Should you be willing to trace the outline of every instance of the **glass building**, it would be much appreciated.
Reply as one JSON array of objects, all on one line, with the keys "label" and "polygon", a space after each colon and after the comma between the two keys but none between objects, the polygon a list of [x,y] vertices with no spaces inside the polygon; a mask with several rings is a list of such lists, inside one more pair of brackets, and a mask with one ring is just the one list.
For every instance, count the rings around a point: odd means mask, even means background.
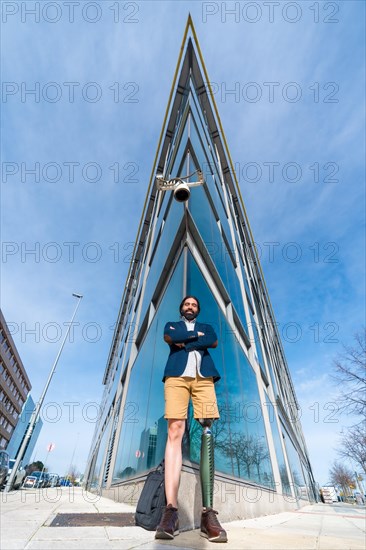
[{"label": "glass building", "polygon": [[[237,517],[253,516],[293,508],[314,499],[314,481],[299,418],[299,407],[284,354],[256,250],[215,102],[192,22],[189,17],[187,24],[137,236],[103,381],[105,387],[101,407],[102,412],[93,437],[86,474],[87,486],[113,498],[134,500],[127,487],[140,487],[148,472],[162,460],[167,436],[162,378],[169,350],[162,337],[165,322],[179,320],[178,306],[183,296],[191,293],[199,297],[202,309],[198,320],[214,325],[220,345],[210,353],[222,377],[216,386],[221,418],[214,424],[215,446],[215,505],[223,521],[231,518],[231,496]],[[197,490],[201,427],[193,418],[190,409],[183,444],[182,492],[187,509]],[[189,182],[197,181],[197,171],[203,172],[204,186],[192,187],[189,200],[183,203],[175,200],[173,192],[159,190],[155,183],[155,176],[162,173],[166,179],[191,175]],[[256,501],[253,494],[261,495]]]},{"label": "glass building", "polygon": [[[24,403],[22,411],[12,436],[6,449],[9,454],[10,458],[16,459],[21,446],[28,429],[31,416],[35,408],[35,404],[30,394],[29,393],[26,402]],[[34,449],[43,424],[41,418],[38,418],[26,447],[22,461],[24,467],[30,464],[32,455]]]}]

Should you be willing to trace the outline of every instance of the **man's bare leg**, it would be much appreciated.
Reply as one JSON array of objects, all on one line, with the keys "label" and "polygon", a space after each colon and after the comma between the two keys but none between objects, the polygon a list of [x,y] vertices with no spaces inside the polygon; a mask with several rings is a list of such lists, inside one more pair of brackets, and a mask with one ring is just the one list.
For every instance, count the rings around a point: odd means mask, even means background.
[{"label": "man's bare leg", "polygon": [[177,501],[180,478],[182,463],[182,440],[185,429],[185,419],[168,419],[168,436],[165,453],[165,489],[167,502],[177,509]]},{"label": "man's bare leg", "polygon": [[177,501],[182,461],[182,440],[185,429],[185,420],[168,419],[168,436],[165,454],[165,489],[167,504],[165,508],[161,519],[155,534],[155,539],[172,539],[179,534],[179,522],[177,506]]}]

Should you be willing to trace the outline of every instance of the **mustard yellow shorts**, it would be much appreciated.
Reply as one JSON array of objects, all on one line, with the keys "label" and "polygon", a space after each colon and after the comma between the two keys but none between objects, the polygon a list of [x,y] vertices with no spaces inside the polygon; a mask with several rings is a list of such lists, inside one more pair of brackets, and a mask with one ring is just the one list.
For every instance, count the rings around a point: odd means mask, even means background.
[{"label": "mustard yellow shorts", "polygon": [[219,418],[219,414],[216,397],[213,379],[212,377],[203,378],[197,375],[196,378],[184,377],[167,377],[164,386],[165,410],[165,419],[186,419],[187,415],[189,400],[191,397],[194,410],[194,418]]}]

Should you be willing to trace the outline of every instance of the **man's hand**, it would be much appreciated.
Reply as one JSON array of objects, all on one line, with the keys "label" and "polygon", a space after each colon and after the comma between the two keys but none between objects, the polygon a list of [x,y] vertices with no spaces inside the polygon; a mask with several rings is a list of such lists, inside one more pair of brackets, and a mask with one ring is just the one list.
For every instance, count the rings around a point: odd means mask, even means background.
[{"label": "man's hand", "polygon": [[198,337],[206,335],[202,332],[197,332]]},{"label": "man's hand", "polygon": [[181,348],[185,347],[185,344],[183,343],[176,343],[175,346]]}]

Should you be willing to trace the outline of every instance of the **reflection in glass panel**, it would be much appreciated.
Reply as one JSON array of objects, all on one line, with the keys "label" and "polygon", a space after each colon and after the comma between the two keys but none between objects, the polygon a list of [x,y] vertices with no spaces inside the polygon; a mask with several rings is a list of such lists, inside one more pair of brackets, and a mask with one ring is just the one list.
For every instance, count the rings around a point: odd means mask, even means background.
[{"label": "reflection in glass panel", "polygon": [[173,199],[170,206],[159,243],[147,278],[140,319],[142,321],[144,317],[160,276],[164,264],[182,218],[184,210],[184,206]]},{"label": "reflection in glass panel", "polygon": [[164,192],[166,193],[162,193],[161,206],[161,208],[157,220],[154,237],[153,241],[151,245],[151,249],[154,250],[155,247],[157,242],[158,238],[160,238],[160,233],[163,221],[163,218],[166,206],[168,204],[168,200],[170,196],[169,193]]},{"label": "reflection in glass panel", "polygon": [[243,276],[244,283],[247,299],[252,309],[253,309],[251,294],[250,294],[248,282],[246,272],[244,265],[243,257],[241,252],[242,250],[238,237],[238,235],[236,235],[236,242],[238,250],[238,252],[237,256],[239,257],[242,276]]},{"label": "reflection in glass panel", "polygon": [[[170,158],[167,165],[167,177],[174,177],[179,176],[178,171],[182,156],[185,148],[187,144],[188,136],[189,114],[185,121],[185,125],[182,136],[179,149],[177,153],[174,153],[174,164],[175,165],[171,166]],[[154,238],[153,242],[151,246],[153,250],[154,249],[161,228],[166,206],[171,195],[169,192],[163,192],[161,201],[160,208],[155,231]],[[174,151],[174,148],[171,149],[171,155]]]},{"label": "reflection in glass panel", "polygon": [[286,450],[290,468],[296,496],[299,498],[301,498],[305,484],[300,461],[299,455],[290,437],[285,429],[283,429],[283,436],[285,443]]},{"label": "reflection in glass panel", "polygon": [[250,310],[251,324],[253,330],[256,347],[256,356],[261,369],[265,375],[266,377],[266,374],[263,357],[258,328],[253,316],[252,312]]},{"label": "reflection in glass panel", "polygon": [[[205,151],[208,163],[201,167],[206,178],[210,174],[214,174],[219,180],[219,169],[215,147],[206,123],[201,116],[202,112],[198,106],[200,102],[199,101],[194,87],[191,87],[190,104],[192,115],[195,121],[197,130],[199,131],[202,139],[202,146]],[[205,136],[205,139],[202,137]]]},{"label": "reflection in glass panel", "polygon": [[141,347],[135,363],[132,369],[124,413],[123,422],[113,477],[114,481],[125,479],[133,476],[137,473],[141,473],[158,464],[164,456],[167,430],[167,424],[164,418],[164,387],[162,381],[163,372],[169,352],[169,348],[163,339],[163,330],[167,321],[179,319],[178,307],[182,298],[183,286],[183,261],[181,257],[178,263],[144,341]]},{"label": "reflection in glass panel", "polygon": [[[204,242],[211,259],[214,263],[219,274],[245,330],[248,334],[247,324],[240,285],[235,269],[228,251],[217,224],[203,187],[198,187],[193,189],[189,203],[189,210]],[[201,250],[202,254],[205,255],[205,251]]]},{"label": "reflection in glass panel", "polygon": [[[219,338],[219,346],[209,351],[222,377],[215,386],[220,412],[220,420],[214,423],[213,430],[215,441],[215,462],[216,470],[258,483],[270,487],[274,486],[272,468],[255,374],[239,344],[234,333],[216,304],[214,298],[194,260],[189,253],[188,261],[187,291],[197,296],[201,303],[200,321],[212,324]],[[201,427],[192,417],[192,411],[188,420],[189,433],[185,437],[185,457],[195,462],[199,462],[200,439],[202,431]]]},{"label": "reflection in glass panel", "polygon": [[95,463],[94,468],[93,474],[89,477],[90,481],[90,487],[98,490],[100,486],[99,481],[101,470],[102,464],[104,460],[106,449],[107,442],[107,438],[109,435],[109,428],[111,420],[109,418],[108,425],[105,429],[100,443],[99,445],[97,458]]},{"label": "reflection in glass panel", "polygon": [[273,370],[272,363],[269,358],[268,355],[268,353],[266,353],[267,362],[268,368],[270,375],[272,386],[275,397],[279,396],[278,395],[278,389],[275,375]]},{"label": "reflection in glass panel", "polygon": [[187,146],[188,134],[189,116],[188,116],[185,123],[185,127],[179,144],[178,150],[175,150],[175,154],[173,162],[170,159],[167,169],[167,173],[168,177],[174,177],[178,176],[178,172],[181,161],[183,156],[184,150]]},{"label": "reflection in glass panel", "polygon": [[206,154],[203,149],[202,144],[192,117],[192,123],[190,127],[190,138],[193,148],[195,156],[196,155],[199,164],[204,173],[206,184],[208,188],[220,221],[226,233],[230,236],[230,231],[226,211],[221,194],[216,185],[215,180],[219,181],[218,175],[213,176],[210,172],[209,167],[215,171],[215,166],[211,163],[208,167],[208,159]]},{"label": "reflection in glass panel", "polygon": [[317,495],[317,491],[313,485],[310,479],[309,472],[306,466],[303,463],[303,472],[305,480],[306,485],[307,486],[302,488],[301,495],[302,498],[308,499],[311,501],[316,502],[317,498],[316,493]]},{"label": "reflection in glass panel", "polygon": [[188,99],[188,91],[186,92],[179,110],[179,116],[177,117],[176,124],[174,131],[174,133],[171,137],[171,146],[167,162],[167,166],[171,166],[172,157],[176,158],[176,152],[175,154],[177,142],[179,132],[184,121],[185,126],[183,136],[180,140],[186,142],[187,134],[186,129],[187,131],[187,118],[184,113],[186,104]]},{"label": "reflection in glass panel", "polygon": [[280,435],[277,423],[275,416],[274,408],[272,404],[269,399],[266,402],[266,406],[268,409],[269,420],[271,425],[271,430],[275,448],[278,466],[279,468],[282,485],[283,492],[287,494],[291,494],[290,484],[288,476],[287,469],[281,444]]},{"label": "reflection in glass panel", "polygon": [[111,408],[113,402],[116,396],[117,389],[119,381],[121,376],[120,367],[120,361],[118,368],[114,376],[113,385],[110,390],[106,389],[103,395],[103,398],[101,410],[101,415],[99,419],[102,425],[103,425],[106,418]]},{"label": "reflection in glass panel", "polygon": [[190,82],[191,86],[190,91],[191,89],[191,95],[194,99],[195,106],[198,111],[202,116],[199,117],[202,127],[202,131],[205,132],[206,138],[210,145],[213,150],[215,149],[215,144],[210,131],[208,123],[206,114],[206,110],[205,99],[203,95],[198,96],[196,91],[197,89],[193,74]]}]

